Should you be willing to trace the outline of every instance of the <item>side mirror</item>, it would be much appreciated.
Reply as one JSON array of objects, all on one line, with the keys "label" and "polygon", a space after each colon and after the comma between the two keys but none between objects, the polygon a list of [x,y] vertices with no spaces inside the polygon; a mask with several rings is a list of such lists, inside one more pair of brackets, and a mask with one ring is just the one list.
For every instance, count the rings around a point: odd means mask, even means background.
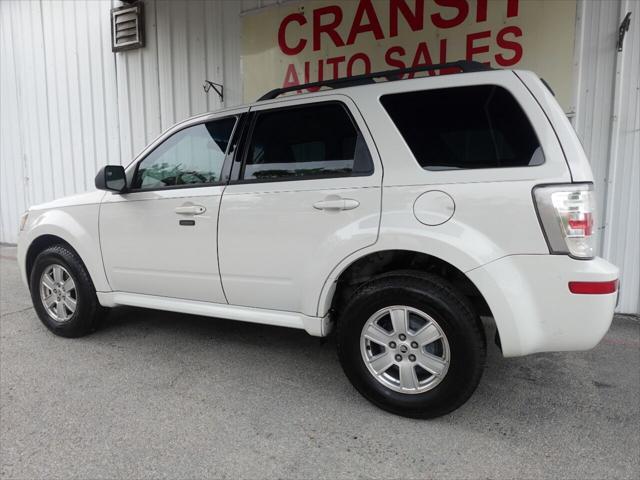
[{"label": "side mirror", "polygon": [[118,192],[123,192],[126,188],[126,177],[124,167],[120,165],[107,165],[100,169],[95,178],[95,188],[102,190],[108,190]]}]

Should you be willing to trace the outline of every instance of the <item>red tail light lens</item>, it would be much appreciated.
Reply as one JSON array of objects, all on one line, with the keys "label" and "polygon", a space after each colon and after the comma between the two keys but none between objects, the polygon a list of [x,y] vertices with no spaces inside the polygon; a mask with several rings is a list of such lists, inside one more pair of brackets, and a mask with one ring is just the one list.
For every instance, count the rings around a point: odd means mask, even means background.
[{"label": "red tail light lens", "polygon": [[593,232],[593,216],[591,212],[586,212],[576,215],[570,216],[567,220],[568,225],[570,230],[577,233],[586,236],[591,236]]},{"label": "red tail light lens", "polygon": [[618,288],[618,280],[602,282],[569,282],[569,289],[571,293],[578,294],[611,294],[616,292]]}]

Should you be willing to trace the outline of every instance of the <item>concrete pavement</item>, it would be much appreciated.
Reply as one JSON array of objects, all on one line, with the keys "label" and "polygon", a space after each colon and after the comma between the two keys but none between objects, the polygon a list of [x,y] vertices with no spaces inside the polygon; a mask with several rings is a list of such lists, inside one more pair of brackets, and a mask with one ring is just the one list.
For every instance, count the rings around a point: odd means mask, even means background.
[{"label": "concrete pavement", "polygon": [[429,421],[417,421],[392,416],[367,403],[348,383],[337,362],[334,339],[316,339],[301,331],[139,309],[113,310],[103,329],[88,337],[72,340],[55,337],[42,326],[33,311],[28,293],[19,279],[13,248],[1,247],[0,252],[0,477],[5,478],[388,478],[640,478],[640,322],[632,317],[617,317],[604,341],[591,352],[536,355],[518,359],[503,359],[494,344],[489,346],[488,366],[476,393],[467,404],[449,416]]}]

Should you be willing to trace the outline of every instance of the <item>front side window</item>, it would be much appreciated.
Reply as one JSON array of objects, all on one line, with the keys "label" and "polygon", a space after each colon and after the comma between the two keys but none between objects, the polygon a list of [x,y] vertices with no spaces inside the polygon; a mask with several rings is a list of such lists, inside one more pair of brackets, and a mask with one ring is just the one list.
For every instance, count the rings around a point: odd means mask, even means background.
[{"label": "front side window", "polygon": [[286,180],[338,176],[365,175],[373,172],[372,160],[364,140],[345,108],[338,103],[325,103],[257,113],[243,173],[243,180]]},{"label": "front side window", "polygon": [[493,85],[478,85],[384,95],[381,99],[381,103],[402,135],[420,166],[429,170],[474,169],[532,166],[543,164],[544,158],[537,137],[526,115],[514,97],[504,88]]},{"label": "front side window", "polygon": [[212,184],[220,181],[222,169],[228,144],[236,121],[236,118],[228,118],[191,126],[180,131],[167,139],[141,161],[138,167],[133,183],[132,188],[137,189],[150,189],[201,184]]}]

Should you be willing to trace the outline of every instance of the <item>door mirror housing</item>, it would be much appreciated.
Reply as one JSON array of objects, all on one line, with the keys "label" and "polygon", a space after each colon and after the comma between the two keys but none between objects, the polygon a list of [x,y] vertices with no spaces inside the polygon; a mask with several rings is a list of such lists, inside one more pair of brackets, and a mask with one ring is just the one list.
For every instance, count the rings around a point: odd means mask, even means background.
[{"label": "door mirror housing", "polygon": [[120,165],[107,165],[100,169],[95,178],[95,187],[100,190],[106,190],[118,192],[120,193],[126,191],[126,176],[124,167]]}]

